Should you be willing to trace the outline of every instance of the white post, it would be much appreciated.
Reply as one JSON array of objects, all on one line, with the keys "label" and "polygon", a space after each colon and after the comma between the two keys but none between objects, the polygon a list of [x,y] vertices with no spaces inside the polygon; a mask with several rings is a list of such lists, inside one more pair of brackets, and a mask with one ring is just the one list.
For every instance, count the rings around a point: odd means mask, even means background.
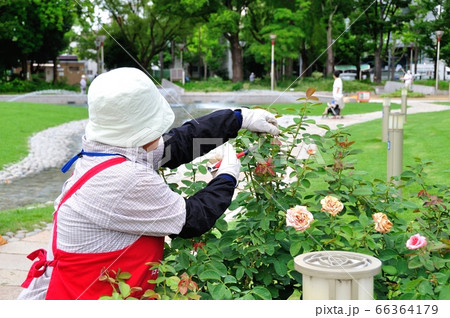
[{"label": "white post", "polygon": [[[403,151],[403,127],[405,120],[405,114],[401,113],[391,113],[389,117],[388,141],[387,144],[387,182],[391,182],[390,181],[392,177],[398,177],[402,174]],[[394,183],[398,186],[401,184],[400,181]],[[399,189],[399,193],[401,194],[401,189]]]},{"label": "white post", "polygon": [[383,101],[382,120],[382,142],[386,142],[387,141],[388,129],[388,123],[390,111],[390,99],[389,97],[385,97]]},{"label": "white post", "polygon": [[270,36],[271,40],[271,91],[275,90],[274,89],[274,79],[275,75],[274,62],[274,48],[276,36],[275,34],[271,34]]},{"label": "white post", "polygon": [[402,88],[401,95],[401,113],[405,114],[405,120],[406,122],[407,106],[407,96],[408,92],[407,88]]}]

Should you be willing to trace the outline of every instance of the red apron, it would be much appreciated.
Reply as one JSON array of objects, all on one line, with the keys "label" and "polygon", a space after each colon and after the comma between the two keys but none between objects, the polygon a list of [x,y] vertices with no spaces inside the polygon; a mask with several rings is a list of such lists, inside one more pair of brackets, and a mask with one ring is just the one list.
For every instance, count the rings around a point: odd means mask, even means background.
[{"label": "red apron", "polygon": [[164,237],[158,237],[142,236],[134,243],[120,250],[100,253],[71,253],[63,251],[57,248],[57,214],[61,205],[88,180],[97,173],[113,165],[124,162],[126,158],[112,158],[92,168],[75,183],[64,196],[54,214],[54,220],[52,248],[54,260],[46,261],[46,251],[42,249],[33,252],[27,257],[31,260],[38,259],[34,262],[22,287],[27,288],[34,277],[39,277],[44,273],[47,266],[53,266],[52,276],[45,299],[60,299],[69,300],[73,299],[96,300],[103,296],[112,294],[112,286],[107,282],[98,281],[107,269],[111,274],[111,270],[132,273],[131,278],[126,281],[130,287],[142,287],[142,292],[134,292],[132,296],[140,298],[145,290],[154,288],[154,284],[149,284],[148,280],[158,278],[158,270],[150,271],[147,262],[158,262],[163,258]]}]

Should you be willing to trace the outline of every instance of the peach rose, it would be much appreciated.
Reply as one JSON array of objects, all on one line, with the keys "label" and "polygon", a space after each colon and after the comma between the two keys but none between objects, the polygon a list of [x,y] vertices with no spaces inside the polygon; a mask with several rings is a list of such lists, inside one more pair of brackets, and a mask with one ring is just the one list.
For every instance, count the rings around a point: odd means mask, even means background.
[{"label": "peach rose", "polygon": [[409,249],[413,250],[414,249],[418,249],[427,245],[427,242],[426,237],[419,235],[421,234],[416,234],[412,236],[411,236],[406,243],[406,247]]},{"label": "peach rose", "polygon": [[308,228],[310,227],[310,223],[314,220],[313,215],[308,211],[306,206],[298,206],[298,205],[293,208],[287,210],[286,217],[286,225],[294,227],[297,231],[301,231],[302,232]]},{"label": "peach rose", "polygon": [[343,208],[343,204],[336,198],[332,196],[327,196],[319,202],[323,205],[321,211],[330,213],[332,216],[336,216],[339,212],[341,212]]},{"label": "peach rose", "polygon": [[373,213],[372,217],[375,223],[375,230],[381,233],[385,233],[389,232],[393,224],[392,224],[384,213],[379,212],[374,214]]}]

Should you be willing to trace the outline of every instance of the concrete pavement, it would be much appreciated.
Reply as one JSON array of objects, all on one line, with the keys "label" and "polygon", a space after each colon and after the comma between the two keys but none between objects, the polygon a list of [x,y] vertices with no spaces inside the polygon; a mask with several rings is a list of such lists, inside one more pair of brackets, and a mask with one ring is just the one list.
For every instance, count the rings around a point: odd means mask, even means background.
[{"label": "concrete pavement", "polygon": [[[4,245],[0,246],[0,300],[11,300],[16,299],[22,289],[20,286],[25,279],[28,271],[32,263],[26,256],[33,251],[42,248],[47,248],[50,238],[50,231],[46,230],[34,235],[26,237],[18,241],[8,243]],[[310,117],[316,120],[316,123],[328,125],[333,130],[339,123],[345,126],[381,118],[382,114],[381,111],[372,113],[352,115],[345,115],[345,109],[344,110],[344,119],[338,119],[315,117]],[[449,110],[450,106],[432,104],[433,100],[411,100],[408,100],[408,114],[424,112]],[[401,101],[393,98],[392,103],[399,103]],[[436,101],[448,101],[448,98],[443,98]],[[378,100],[371,100],[372,103]],[[280,122],[284,119],[280,117]]]},{"label": "concrete pavement", "polygon": [[46,249],[50,240],[50,231],[46,230],[32,236],[26,237],[19,241],[11,242],[4,245],[0,246],[0,300],[11,300],[16,299],[22,289],[21,285],[27,276],[28,271],[32,263],[27,257],[27,255],[37,249],[45,248]]}]

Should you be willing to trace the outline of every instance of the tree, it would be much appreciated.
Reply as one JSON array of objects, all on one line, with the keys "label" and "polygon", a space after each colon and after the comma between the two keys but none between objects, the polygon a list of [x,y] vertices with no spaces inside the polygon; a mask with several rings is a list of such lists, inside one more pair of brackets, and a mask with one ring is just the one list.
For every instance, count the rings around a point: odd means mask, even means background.
[{"label": "tree", "polygon": [[254,6],[250,7],[243,21],[245,26],[243,29],[244,37],[250,44],[247,51],[254,56],[256,62],[267,65],[267,73],[269,70],[271,55],[270,42],[270,34],[274,34],[277,36],[275,40],[276,50],[275,61],[286,61],[286,75],[291,76],[293,68],[293,60],[297,58],[301,51],[302,43],[308,40],[305,26],[310,8],[310,1],[304,0],[293,0],[280,3],[279,1],[267,1],[265,6]]},{"label": "tree", "polygon": [[[158,57],[160,53],[169,47],[171,41],[180,41],[192,32],[192,28],[199,19],[198,17],[188,14],[192,7],[182,7],[182,1],[175,0],[170,2],[158,1],[148,2],[129,0],[98,0],[97,2],[103,9],[108,11],[112,18],[112,25],[110,28],[114,33],[121,32],[122,46],[130,48],[131,52],[135,53],[137,61],[143,69],[149,70],[152,60]],[[203,1],[198,1],[190,3],[196,6],[198,2],[205,2]]]},{"label": "tree", "polygon": [[44,1],[34,0],[5,0],[0,5],[0,41],[1,45],[0,52],[0,56],[8,56],[5,58],[1,57],[0,62],[7,68],[22,65],[22,78],[26,78],[27,70],[27,62],[30,61],[31,66],[33,61],[42,62],[52,59],[56,62],[56,57],[61,51],[67,47],[68,42],[65,38],[65,34],[70,30],[73,24],[75,11],[75,6],[74,2],[66,0],[48,0]]},{"label": "tree", "polygon": [[334,70],[334,56],[333,43],[334,29],[335,19],[336,15],[342,12],[346,12],[348,13],[352,12],[353,7],[352,1],[344,0],[323,0],[321,4],[322,4],[322,13],[323,19],[326,19],[326,27],[327,49],[326,71],[326,75],[331,75]]},{"label": "tree", "polygon": [[410,1],[402,0],[358,0],[357,3],[365,18],[366,23],[362,25],[365,30],[371,39],[372,49],[374,53],[375,81],[379,83],[381,81],[382,57],[387,54],[387,42],[389,38],[387,36],[391,31],[396,29],[403,23],[411,19],[408,8]]}]

